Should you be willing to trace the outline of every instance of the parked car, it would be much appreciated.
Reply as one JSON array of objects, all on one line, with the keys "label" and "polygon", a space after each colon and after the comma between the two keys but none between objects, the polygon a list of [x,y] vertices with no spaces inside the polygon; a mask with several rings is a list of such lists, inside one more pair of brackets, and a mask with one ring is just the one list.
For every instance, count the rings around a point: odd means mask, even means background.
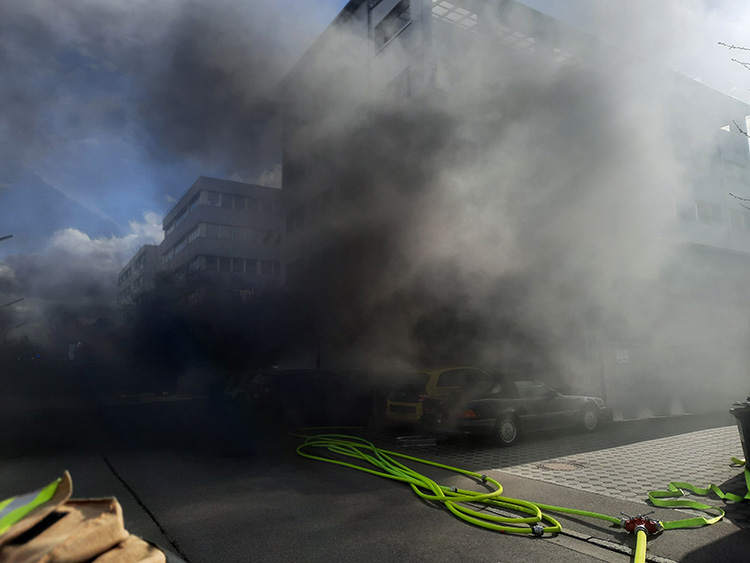
[{"label": "parked car", "polygon": [[428,399],[438,400],[452,396],[458,396],[463,393],[476,388],[483,388],[491,382],[492,378],[489,374],[478,368],[463,366],[452,366],[405,373],[399,377],[399,383],[393,386],[388,396],[386,407],[386,417],[393,424],[417,424],[421,421],[423,413],[423,402]]},{"label": "parked car", "polygon": [[507,446],[514,444],[523,432],[578,426],[585,431],[590,432],[597,430],[603,421],[611,420],[611,412],[602,399],[597,397],[564,395],[537,380],[516,380],[505,378],[498,378],[470,396],[460,396],[424,400],[421,422],[428,431],[444,434],[483,434],[493,437],[500,445]]},{"label": "parked car", "polygon": [[332,371],[309,369],[273,370],[257,374],[245,384],[242,390],[234,389],[233,394],[266,417],[270,417],[281,423],[292,425],[366,425],[371,411],[372,401],[372,394],[365,383]]}]

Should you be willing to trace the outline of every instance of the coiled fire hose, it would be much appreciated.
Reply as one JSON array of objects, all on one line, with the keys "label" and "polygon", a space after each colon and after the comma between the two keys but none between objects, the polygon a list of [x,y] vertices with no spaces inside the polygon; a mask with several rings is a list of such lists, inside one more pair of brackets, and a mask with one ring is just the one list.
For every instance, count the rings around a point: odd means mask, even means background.
[{"label": "coiled fire hose", "polygon": [[[696,517],[666,522],[648,518],[644,515],[624,518],[610,516],[595,512],[556,506],[502,496],[503,488],[498,481],[486,475],[397,452],[377,448],[372,442],[357,436],[341,434],[321,434],[310,436],[295,434],[305,440],[297,449],[297,453],[306,458],[347,467],[382,477],[407,483],[420,498],[436,503],[442,503],[449,511],[462,520],[474,525],[502,533],[531,534],[541,537],[545,533],[553,534],[562,532],[561,523],[545,512],[555,512],[600,519],[619,526],[636,535],[635,563],[646,562],[647,535],[670,529],[697,527],[713,524],[723,518],[725,512],[720,508],[690,500],[673,498],[684,495],[683,488],[701,496],[712,492],[723,499],[739,503],[750,498],[750,470],[746,467],[744,473],[749,492],[743,497],[721,491],[715,484],[703,489],[684,482],[671,482],[666,491],[651,491],[647,495],[654,506],[692,508],[714,514],[709,517]],[[480,492],[441,485],[404,464],[399,459],[454,472],[484,485],[490,492]],[[745,462],[732,457],[733,462],[739,465]],[[523,516],[507,516],[508,512]]]}]

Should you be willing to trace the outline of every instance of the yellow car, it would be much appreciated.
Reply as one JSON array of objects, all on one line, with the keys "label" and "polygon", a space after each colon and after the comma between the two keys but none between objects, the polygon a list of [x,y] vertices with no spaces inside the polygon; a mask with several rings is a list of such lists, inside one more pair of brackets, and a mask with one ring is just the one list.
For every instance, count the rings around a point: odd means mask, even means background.
[{"label": "yellow car", "polygon": [[388,397],[386,409],[386,416],[389,421],[396,424],[414,424],[419,423],[423,413],[422,408],[422,402],[426,399],[444,399],[476,386],[485,384],[492,381],[492,377],[481,369],[464,366],[452,366],[405,373],[399,378],[400,382],[391,389]]}]

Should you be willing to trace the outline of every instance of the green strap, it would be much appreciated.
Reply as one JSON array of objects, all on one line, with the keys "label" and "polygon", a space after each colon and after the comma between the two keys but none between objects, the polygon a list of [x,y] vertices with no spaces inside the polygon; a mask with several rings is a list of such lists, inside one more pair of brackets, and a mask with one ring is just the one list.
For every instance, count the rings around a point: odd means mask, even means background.
[{"label": "green strap", "polygon": [[42,489],[21,496],[8,498],[0,502],[0,536],[6,532],[11,526],[21,520],[35,508],[45,503],[51,499],[55,493],[59,483],[63,479],[59,478]]},{"label": "green strap", "polygon": [[[708,513],[710,517],[696,517],[666,522],[662,522],[664,529],[672,529],[698,527],[716,523],[724,517],[725,513],[721,508],[691,500],[678,498],[685,496],[685,489],[697,495],[706,496],[713,492],[719,498],[737,503],[750,499],[750,470],[745,466],[744,475],[748,493],[743,496],[724,492],[717,486],[711,483],[708,487],[702,488],[685,482],[675,481],[669,483],[667,490],[659,491],[649,491],[648,496],[649,500],[654,506],[674,508],[680,507],[697,509]],[[734,463],[740,462],[735,458],[731,458]]]}]

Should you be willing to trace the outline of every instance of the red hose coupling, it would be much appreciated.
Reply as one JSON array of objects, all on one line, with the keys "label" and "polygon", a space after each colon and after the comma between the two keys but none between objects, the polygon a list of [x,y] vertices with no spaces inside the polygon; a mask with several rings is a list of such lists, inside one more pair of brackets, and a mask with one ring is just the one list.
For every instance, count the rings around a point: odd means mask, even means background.
[{"label": "red hose coupling", "polygon": [[660,521],[653,519],[647,517],[647,514],[638,515],[633,517],[623,513],[627,518],[621,519],[621,524],[629,533],[636,533],[639,531],[643,531],[650,535],[656,534],[660,532],[664,529]]}]

